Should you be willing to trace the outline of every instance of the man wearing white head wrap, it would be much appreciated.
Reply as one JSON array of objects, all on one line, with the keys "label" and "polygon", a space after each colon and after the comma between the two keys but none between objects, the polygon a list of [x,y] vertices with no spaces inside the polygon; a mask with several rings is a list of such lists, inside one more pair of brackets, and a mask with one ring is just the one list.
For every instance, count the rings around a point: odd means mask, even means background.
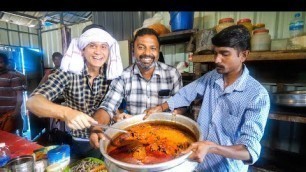
[{"label": "man wearing white head wrap", "polygon": [[[76,74],[80,74],[83,69],[84,64],[84,60],[82,56],[81,51],[89,42],[107,42],[110,48],[110,53],[109,58],[107,62],[107,71],[106,76],[108,80],[111,80],[117,77],[122,73],[123,69],[122,61],[121,58],[120,54],[119,45],[117,41],[109,34],[103,30],[102,30],[98,28],[93,28],[88,30],[81,35],[79,39],[72,39],[72,40],[68,49],[62,61],[61,68],[63,70],[72,72]],[[96,36],[99,35],[101,36]]]},{"label": "man wearing white head wrap", "polygon": [[[120,69],[121,59],[119,60],[113,56],[114,51],[118,50],[116,42],[108,33],[101,29],[97,28],[91,28],[84,32],[78,39],[74,39],[61,63],[61,69],[50,75],[47,81],[35,89],[27,102],[27,108],[34,114],[40,117],[48,117],[63,120],[71,130],[71,134],[74,139],[71,147],[72,157],[76,158],[89,157],[87,156],[101,157],[101,152],[91,148],[88,141],[89,133],[89,127],[97,122],[91,117],[108,90],[108,83],[107,79],[112,79],[120,74]],[[58,105],[50,102],[60,94],[64,95],[65,101],[65,105]],[[118,61],[115,73],[107,72],[108,71],[114,71],[114,69],[107,69]],[[108,115],[104,120],[105,123],[109,123],[110,120]],[[109,65],[106,67],[107,60]],[[113,58],[113,60],[108,59]]]}]

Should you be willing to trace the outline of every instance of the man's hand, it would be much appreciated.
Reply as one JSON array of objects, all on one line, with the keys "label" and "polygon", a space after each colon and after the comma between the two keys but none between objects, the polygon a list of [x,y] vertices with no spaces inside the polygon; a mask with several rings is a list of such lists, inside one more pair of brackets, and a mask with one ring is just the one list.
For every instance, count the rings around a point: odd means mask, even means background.
[{"label": "man's hand", "polygon": [[105,135],[104,135],[102,130],[100,130],[102,129],[98,127],[96,130],[94,127],[91,131],[89,139],[90,139],[90,144],[93,148],[98,149],[99,147],[99,143],[100,139],[104,140],[107,139],[111,139],[109,138]]},{"label": "man's hand", "polygon": [[208,141],[199,141],[201,142],[197,142],[190,144],[192,145],[185,150],[180,153],[185,154],[191,151],[193,152],[189,157],[190,160],[196,161],[200,163],[203,162],[204,159],[208,152],[209,154],[210,152],[216,145],[215,143]]},{"label": "man's hand", "polygon": [[75,110],[69,108],[69,110],[65,111],[64,116],[64,120],[68,126],[70,128],[76,130],[81,129],[88,128],[92,125],[90,124],[97,124],[98,122],[88,115],[87,115],[82,112]]},{"label": "man's hand", "polygon": [[115,122],[118,122],[124,119],[126,119],[132,117],[132,115],[124,113],[120,113],[116,115],[115,115],[113,119]]},{"label": "man's hand", "polygon": [[[95,148],[99,148],[99,141],[100,139],[104,140],[107,139],[111,139],[106,135],[104,134],[102,128],[98,126],[97,126],[90,128],[90,135],[89,137],[91,146]],[[93,116],[96,121],[100,124],[108,125],[110,122],[110,115],[104,109],[100,108],[95,112]]]},{"label": "man's hand", "polygon": [[144,113],[146,114],[143,119],[144,120],[148,118],[152,113],[163,112],[163,110],[162,105],[158,105],[158,106],[153,107],[145,110]]}]

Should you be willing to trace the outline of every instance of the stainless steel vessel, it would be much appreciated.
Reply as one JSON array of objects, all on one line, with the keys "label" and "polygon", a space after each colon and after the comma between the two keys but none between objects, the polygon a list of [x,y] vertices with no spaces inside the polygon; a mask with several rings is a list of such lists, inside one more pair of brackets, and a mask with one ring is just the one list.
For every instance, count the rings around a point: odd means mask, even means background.
[{"label": "stainless steel vessel", "polygon": [[[192,153],[185,154],[175,159],[162,163],[155,164],[149,165],[139,165],[127,163],[117,160],[113,158],[107,154],[107,148],[110,142],[109,140],[102,141],[101,139],[100,144],[100,150],[103,155],[105,159],[104,160],[109,171],[124,172],[128,171],[139,172],[151,172],[156,171],[175,172],[179,171],[190,172],[194,171],[198,163],[193,161],[188,160],[188,156]],[[141,114],[124,120],[114,124],[113,127],[124,129],[128,127],[133,125],[138,124],[149,121],[168,121],[177,123],[183,125],[192,131],[196,136],[198,141],[202,140],[203,138],[201,131],[197,123],[193,120],[187,117],[180,115],[173,115],[170,113],[158,113],[150,115],[144,122],[143,118],[146,114]],[[118,131],[108,129],[104,132],[111,138],[112,138],[118,134]]]},{"label": "stainless steel vessel", "polygon": [[22,155],[10,160],[6,165],[7,170],[10,172],[29,172],[34,171],[34,157],[30,155]]},{"label": "stainless steel vessel", "polygon": [[276,93],[272,95],[272,101],[274,104],[291,107],[306,107],[306,91],[288,91],[286,92]]}]

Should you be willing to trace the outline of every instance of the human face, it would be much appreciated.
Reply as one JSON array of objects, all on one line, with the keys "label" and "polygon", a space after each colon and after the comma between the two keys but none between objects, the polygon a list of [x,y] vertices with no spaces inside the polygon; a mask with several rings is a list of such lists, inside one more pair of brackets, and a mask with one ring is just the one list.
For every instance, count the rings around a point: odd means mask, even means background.
[{"label": "human face", "polygon": [[55,66],[55,68],[59,68],[61,64],[62,58],[58,56],[55,56],[53,60],[53,62]]},{"label": "human face", "polygon": [[90,69],[93,68],[99,68],[103,66],[103,65],[107,60],[109,56],[109,45],[106,43],[95,42],[91,42],[83,49],[82,53],[88,68]]},{"label": "human face", "polygon": [[139,68],[143,70],[148,70],[154,67],[155,67],[156,61],[158,60],[159,56],[159,44],[157,39],[156,36],[152,35],[146,35],[137,37],[134,43],[134,54],[136,62]]},{"label": "human face", "polygon": [[238,72],[240,71],[242,67],[242,63],[245,61],[248,51],[239,51],[233,48],[227,47],[214,47],[214,60],[216,67],[217,72],[220,74],[225,74],[225,75]]}]

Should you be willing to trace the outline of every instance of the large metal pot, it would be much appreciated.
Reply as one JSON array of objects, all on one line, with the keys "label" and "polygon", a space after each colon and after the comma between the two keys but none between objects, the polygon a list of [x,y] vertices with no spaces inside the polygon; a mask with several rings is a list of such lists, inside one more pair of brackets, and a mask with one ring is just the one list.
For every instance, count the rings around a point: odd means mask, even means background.
[{"label": "large metal pot", "polygon": [[[100,140],[100,150],[103,155],[105,159],[104,160],[109,171],[124,172],[128,171],[139,172],[145,172],[160,171],[171,172],[171,171],[175,172],[179,171],[190,172],[194,170],[199,163],[192,161],[188,160],[188,156],[192,153],[185,154],[175,159],[162,163],[155,164],[149,165],[139,165],[127,163],[117,160],[113,158],[107,154],[107,148],[111,140]],[[157,113],[149,116],[145,121],[143,120],[144,114],[137,115],[114,124],[113,126],[122,129],[138,124],[150,121],[168,121],[177,123],[183,125],[192,131],[196,136],[198,141],[202,140],[202,134],[200,129],[197,123],[193,120],[187,117],[180,115],[175,115],[175,116],[170,113]],[[104,132],[111,138],[112,138],[118,134],[118,131],[110,129],[108,129]]]}]

